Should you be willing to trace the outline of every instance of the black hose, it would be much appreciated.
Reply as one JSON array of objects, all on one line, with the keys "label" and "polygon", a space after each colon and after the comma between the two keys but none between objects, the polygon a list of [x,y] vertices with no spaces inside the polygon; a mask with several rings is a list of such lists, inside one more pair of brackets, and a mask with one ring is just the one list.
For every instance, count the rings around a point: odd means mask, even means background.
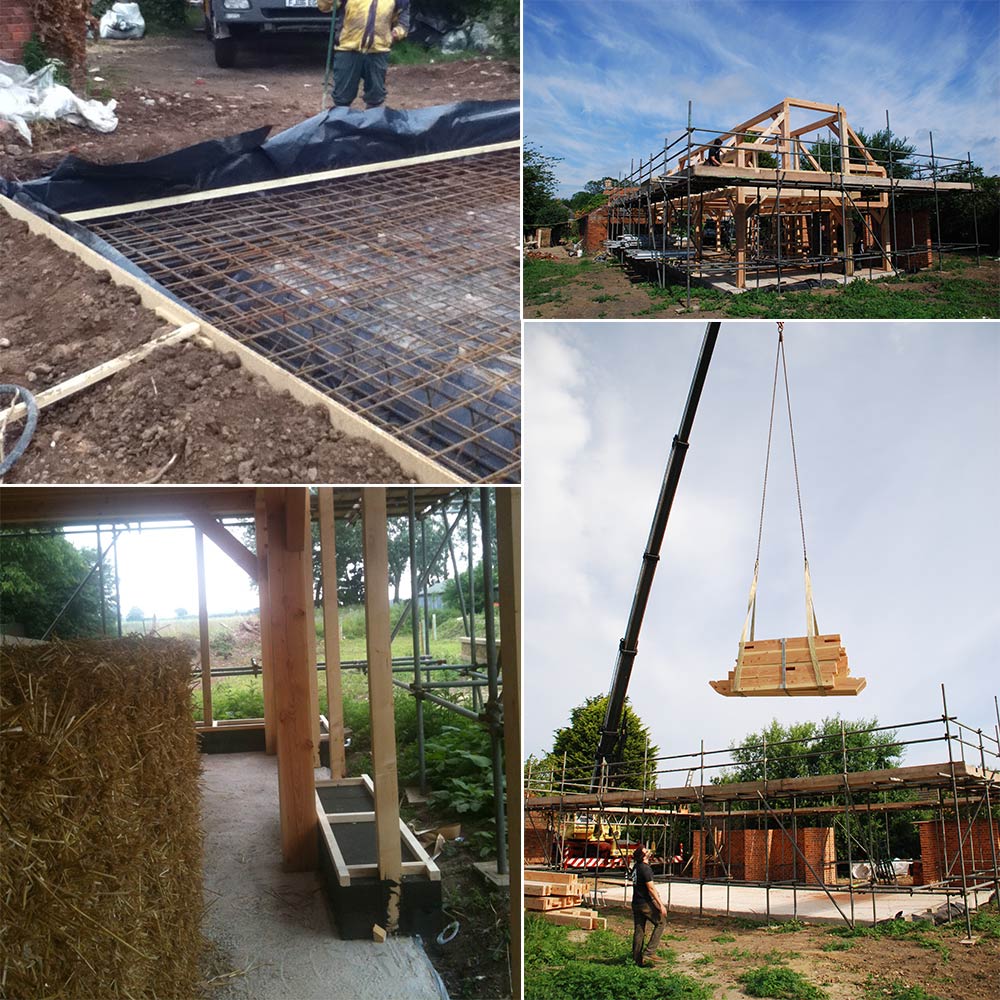
[{"label": "black hose", "polygon": [[20,401],[24,403],[27,412],[25,424],[19,439],[9,454],[0,461],[0,478],[7,473],[24,453],[28,446],[36,429],[38,417],[38,408],[33,394],[22,386],[11,384],[0,384],[0,395],[8,392],[13,394],[12,407]]}]

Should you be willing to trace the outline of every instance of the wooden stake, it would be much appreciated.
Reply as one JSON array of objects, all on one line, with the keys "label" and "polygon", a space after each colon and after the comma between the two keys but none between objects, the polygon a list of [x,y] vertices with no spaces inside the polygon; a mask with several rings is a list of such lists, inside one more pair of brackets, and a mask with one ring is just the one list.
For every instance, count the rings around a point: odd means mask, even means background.
[{"label": "wooden stake", "polygon": [[[115,358],[100,364],[57,385],[43,391],[35,396],[36,405],[40,411],[108,378],[145,358],[158,348],[178,343],[191,337],[200,331],[200,323],[186,323],[178,328],[151,340]],[[10,419],[17,419],[25,414],[26,408],[23,402],[10,408]],[[8,410],[0,412],[0,420],[5,419]]]},{"label": "wooden stake", "polygon": [[386,489],[368,487],[362,493],[363,546],[369,698],[373,775],[375,789],[376,837],[380,879],[389,883],[387,931],[392,932],[398,927],[402,867],[397,769],[395,740],[390,628],[386,501]]},{"label": "wooden stake", "polygon": [[206,725],[211,725],[213,720],[212,707],[211,674],[209,633],[205,573],[204,550],[204,541],[202,531],[196,527],[195,533],[199,613],[199,630],[201,677],[203,700],[203,718]]},{"label": "wooden stake", "polygon": [[314,746],[312,725],[308,652],[308,632],[312,605],[304,565],[308,552],[302,530],[307,517],[309,500],[307,488],[269,488],[265,492],[268,547],[268,602],[271,621],[271,640],[278,762],[280,818],[282,853],[287,871],[313,870],[317,864],[317,825],[313,768]]},{"label": "wooden stake", "polygon": [[510,890],[510,951],[512,996],[521,996],[522,949],[521,908],[514,903],[521,897],[521,880],[523,876],[523,861],[521,849],[522,824],[520,820],[522,801],[520,698],[521,600],[521,492],[519,487],[496,489],[496,522],[499,588],[500,634],[503,655],[502,666],[507,830]]},{"label": "wooden stake", "polygon": [[324,638],[328,707],[330,771],[334,779],[346,776],[344,738],[343,698],[339,632],[338,581],[336,561],[336,545],[333,488],[321,487],[319,493],[321,564],[323,591]]},{"label": "wooden stake", "polygon": [[262,658],[261,664],[265,727],[265,749],[267,754],[274,755],[277,749],[273,683],[273,660],[271,646],[271,625],[268,577],[268,548],[266,506],[264,494],[258,489],[255,500],[255,520],[258,569],[258,594],[260,631]]},{"label": "wooden stake", "polygon": [[307,629],[310,696],[310,715],[314,748],[313,761],[314,768],[320,767],[320,741],[321,731],[318,692],[317,643],[315,625],[315,603],[313,598],[314,586],[312,537],[311,522],[311,504],[307,490],[305,531],[303,542],[305,554],[303,561],[303,570],[305,574],[305,592],[308,598],[307,611]]}]

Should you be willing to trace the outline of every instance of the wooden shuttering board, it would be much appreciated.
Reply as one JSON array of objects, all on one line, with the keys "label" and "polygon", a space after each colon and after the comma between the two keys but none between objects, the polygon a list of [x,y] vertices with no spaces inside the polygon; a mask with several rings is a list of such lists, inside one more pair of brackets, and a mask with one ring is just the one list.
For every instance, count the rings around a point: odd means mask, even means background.
[{"label": "wooden shuttering board", "polygon": [[816,671],[810,650],[808,637],[794,637],[783,640],[758,640],[744,644],[739,683],[736,678],[736,669],[730,670],[725,679],[709,681],[712,689],[726,697],[811,696],[854,696],[866,687],[865,677],[851,677],[846,651],[838,634],[815,636],[813,643],[821,681],[817,683]]}]

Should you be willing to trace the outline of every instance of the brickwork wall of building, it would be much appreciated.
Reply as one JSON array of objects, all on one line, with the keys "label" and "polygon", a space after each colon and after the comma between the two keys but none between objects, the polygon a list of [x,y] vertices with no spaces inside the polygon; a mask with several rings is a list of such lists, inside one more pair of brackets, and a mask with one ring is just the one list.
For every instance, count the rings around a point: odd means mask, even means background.
[{"label": "brickwork wall of building", "polygon": [[[929,210],[921,209],[914,211],[897,211],[896,232],[899,248],[907,251],[905,266],[907,270],[912,271],[933,266],[931,219]],[[910,252],[910,246],[918,248]]]},{"label": "brickwork wall of building", "polygon": [[0,5],[0,58],[7,62],[20,63],[23,45],[30,39],[33,32],[33,22],[28,3],[24,0],[4,0]]},{"label": "brickwork wall of building", "polygon": [[727,867],[732,879],[739,881],[773,881],[794,880],[815,885],[833,875],[836,860],[834,835],[831,828],[806,827],[796,830],[796,844],[809,863],[808,867],[782,830],[732,830],[719,846],[718,857],[714,859],[712,850],[706,860],[705,841],[704,831],[694,831],[692,873],[695,879],[725,877]]},{"label": "brickwork wall of building", "polygon": [[548,836],[546,831],[544,818],[538,818],[534,824],[526,821],[524,829],[524,864],[542,864],[548,861],[547,854]]},{"label": "brickwork wall of building", "polygon": [[952,817],[944,821],[943,828],[940,819],[917,822],[921,852],[921,863],[919,876],[915,876],[915,884],[930,884],[943,881],[950,865],[952,886],[961,886],[962,861],[957,858],[961,838],[965,838],[961,848],[964,855],[966,878],[971,879],[973,871],[992,870],[994,853],[1000,859],[1000,823],[993,821],[993,845],[991,849],[989,821],[983,819],[977,820],[969,830],[969,822],[963,819],[960,824]]}]

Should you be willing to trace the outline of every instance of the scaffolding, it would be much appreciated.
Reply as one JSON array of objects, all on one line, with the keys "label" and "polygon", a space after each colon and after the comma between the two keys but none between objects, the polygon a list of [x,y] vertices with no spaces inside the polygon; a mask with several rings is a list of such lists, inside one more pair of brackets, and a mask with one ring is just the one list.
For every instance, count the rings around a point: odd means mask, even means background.
[{"label": "scaffolding", "polygon": [[[866,146],[850,126],[843,106],[785,98],[782,102],[730,129],[695,127],[689,101],[687,129],[647,159],[632,160],[628,172],[610,191],[606,248],[624,266],[637,270],[654,270],[659,287],[665,287],[669,277],[684,275],[689,308],[692,280],[739,292],[751,281],[760,289],[839,278],[844,284],[866,271],[869,279],[918,268],[953,251],[980,252],[978,225],[973,201],[974,241],[970,244],[944,244],[941,239],[940,196],[975,190],[971,153],[959,159],[935,154],[931,133],[929,155],[911,153],[900,167],[887,111],[885,135],[888,149]],[[917,234],[917,213],[907,207],[906,196],[932,196],[937,240]],[[810,121],[798,125],[793,118],[806,112]]]},{"label": "scaffolding", "polygon": [[[589,768],[573,774],[566,766],[532,766],[525,779],[525,828],[549,836],[549,866],[565,867],[557,835],[566,816],[589,820],[614,815],[616,822],[656,848],[659,879],[667,884],[668,908],[671,883],[698,886],[698,913],[704,913],[707,887],[724,889],[724,905],[713,905],[712,911],[733,915],[732,893],[740,888],[764,889],[767,922],[772,919],[772,891],[791,892],[792,916],[798,916],[801,893],[823,893],[836,915],[853,928],[860,919],[877,922],[881,897],[934,895],[947,898],[947,920],[964,919],[968,937],[972,937],[971,912],[989,897],[1000,898],[1000,711],[995,697],[993,732],[967,726],[949,713],[943,684],[941,716],[889,726],[848,729],[809,738],[709,750],[650,759],[642,765],[602,763],[600,788],[591,792]],[[920,815],[920,860],[904,861],[894,857],[888,819],[895,813],[913,811]],[[931,763],[906,766],[885,766],[909,748],[917,748]],[[845,856],[837,857],[838,841]]]}]

